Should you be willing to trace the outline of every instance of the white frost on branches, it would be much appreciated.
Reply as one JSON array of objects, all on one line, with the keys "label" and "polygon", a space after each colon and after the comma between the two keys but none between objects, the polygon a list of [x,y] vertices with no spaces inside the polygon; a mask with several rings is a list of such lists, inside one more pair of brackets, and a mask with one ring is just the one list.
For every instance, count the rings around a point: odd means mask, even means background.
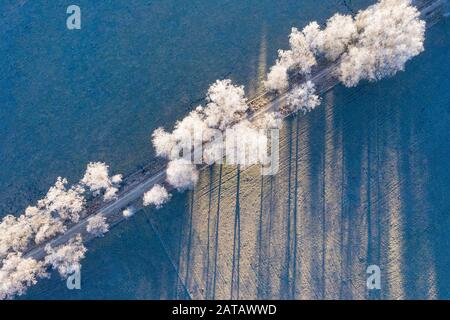
[{"label": "white frost on branches", "polygon": [[[209,87],[206,98],[207,103],[205,107],[199,106],[181,121],[176,122],[173,132],[168,132],[161,128],[156,129],[153,133],[152,140],[157,155],[170,160],[167,169],[167,182],[181,191],[192,187],[198,181],[198,170],[192,162],[197,163],[204,161],[211,163],[222,158],[224,146],[222,138],[214,139],[229,127],[245,118],[249,108],[245,96],[244,87],[233,85],[230,79],[216,81]],[[190,155],[194,150],[194,158]]]},{"label": "white frost on branches", "polygon": [[318,47],[319,51],[323,53],[326,57],[328,59],[332,61],[338,59],[341,54],[346,50],[348,45],[352,42],[355,37],[357,33],[357,29],[354,22],[352,17],[348,15],[334,14],[327,22],[326,27],[321,33],[318,37]]},{"label": "white frost on branches", "polygon": [[220,130],[224,130],[229,127],[229,125],[241,119],[243,113],[245,113],[249,107],[246,101],[245,94],[243,86],[236,86],[232,84],[231,80],[228,79],[224,80],[218,80],[209,87],[207,94],[207,100],[208,102],[206,107],[203,111],[205,115],[205,121],[209,128],[216,128]]},{"label": "white frost on branches", "polygon": [[78,222],[85,205],[85,200],[83,194],[84,190],[79,186],[74,186],[69,189],[66,188],[67,183],[67,179],[58,177],[54,186],[49,189],[45,198],[38,201],[37,208],[46,212],[58,215],[62,221],[67,221]]},{"label": "white frost on branches", "polygon": [[0,226],[0,259],[3,259],[8,253],[13,252],[18,252],[23,250],[27,247],[32,236],[32,230],[28,223],[26,219],[23,215],[18,218],[11,215],[7,215],[9,216],[4,217]]},{"label": "white frost on branches", "polygon": [[290,71],[302,75],[306,75],[310,73],[313,66],[317,63],[314,55],[313,48],[311,45],[311,39],[307,38],[304,32],[300,31],[296,28],[292,28],[289,38],[290,48],[289,50],[278,50],[278,59],[275,64],[271,69],[264,84],[269,91],[282,91],[288,89],[288,72]]},{"label": "white frost on branches", "polygon": [[415,7],[411,5],[411,0],[381,0],[367,9],[359,12],[355,18],[347,15],[336,14],[327,21],[325,29],[321,30],[317,22],[311,22],[301,32],[294,27],[289,37],[291,48],[286,51],[280,50],[278,59],[268,74],[265,84],[267,89],[271,91],[283,91],[289,87],[289,71],[296,71],[303,75],[308,74],[315,63],[315,55],[324,55],[328,60],[335,61],[340,58],[337,73],[339,79],[348,87],[356,86],[363,79],[374,81],[393,75],[403,70],[406,62],[423,51],[423,47],[425,28],[425,22],[419,19],[420,13]]},{"label": "white frost on branches", "polygon": [[[279,50],[277,61],[268,74],[264,85],[269,91],[282,92],[289,88],[290,74],[307,80],[312,68],[317,64],[316,55],[337,62],[337,76],[343,84],[350,87],[355,86],[362,80],[374,81],[393,75],[404,69],[406,62],[424,50],[425,21],[420,20],[418,10],[412,6],[410,0],[381,0],[375,4],[357,14],[355,18],[339,14],[330,18],[322,31],[316,22],[312,22],[301,31],[293,27],[289,39],[289,50]],[[18,217],[9,215],[3,218],[0,224],[0,300],[24,293],[27,286],[34,284],[39,277],[45,276],[45,265],[49,264],[64,277],[80,269],[80,262],[86,251],[80,235],[57,248],[46,247],[47,256],[44,263],[22,257],[33,244],[41,244],[58,234],[65,232],[69,224],[78,222],[83,216],[86,201],[85,194],[89,191],[94,196],[101,196],[107,201],[116,198],[122,175],[110,177],[107,164],[99,162],[89,163],[81,183],[68,188],[66,179],[59,178],[44,197]],[[280,114],[268,114],[253,124],[247,121],[249,109],[243,87],[234,85],[229,79],[216,81],[209,87],[205,107],[199,106],[182,120],[177,122],[172,133],[159,128],[153,133],[153,142],[157,154],[170,160],[166,172],[167,182],[181,191],[194,186],[199,178],[197,167],[186,157],[194,148],[205,147],[200,155],[206,163],[211,164],[221,159],[225,148],[223,140],[215,137],[232,127],[226,147],[234,151],[236,162],[250,164],[255,157],[261,157],[267,143],[267,136],[259,130],[280,127]],[[300,110],[307,113],[321,103],[312,82],[308,81],[296,87],[288,94],[286,106],[282,113]],[[144,196],[144,203],[160,206],[171,197],[164,188],[156,186]],[[89,220],[88,229],[97,234],[105,233],[108,229],[104,216],[98,215]],[[122,213],[126,217],[131,216],[134,211],[129,208]],[[229,140],[241,143],[228,145]]]},{"label": "white frost on branches", "polygon": [[122,174],[117,174],[111,177],[111,181],[113,185],[120,185],[122,182],[123,178]]},{"label": "white frost on branches", "polygon": [[133,207],[129,207],[124,210],[123,209],[122,215],[126,218],[128,219],[129,218],[135,214],[135,209]]},{"label": "white frost on branches", "polygon": [[205,122],[203,113],[199,107],[180,121],[176,122],[174,129],[171,133],[166,132],[162,127],[155,130],[152,136],[153,138],[153,143],[157,155],[169,159],[175,159],[181,157],[185,157],[190,159],[192,149],[197,148],[202,145],[204,139],[207,139],[206,135],[208,132],[208,127]]},{"label": "white frost on branches", "polygon": [[224,80],[218,80],[209,87],[207,94],[207,103],[206,107],[199,106],[187,116],[181,120],[176,122],[174,129],[171,133],[167,132],[162,128],[156,129],[152,135],[152,140],[157,155],[172,160],[184,157],[186,160],[191,159],[191,151],[194,149],[198,150],[204,143],[212,140],[217,130],[224,130],[231,124],[240,120],[245,113],[249,108],[246,102],[244,90],[243,86],[234,86],[230,79]]},{"label": "white frost on branches", "polygon": [[289,85],[289,72],[296,73],[303,75],[307,75],[311,72],[311,68],[317,63],[315,55],[322,54],[329,60],[336,60],[346,49],[356,35],[357,30],[352,17],[346,15],[336,14],[327,21],[326,29],[321,30],[317,22],[310,22],[301,32],[297,28],[293,28],[289,37],[290,50],[279,50],[278,55],[278,59],[268,74],[265,83],[265,87],[270,91],[280,92],[286,90]]},{"label": "white frost on branches", "polygon": [[120,184],[122,180],[122,176],[118,175],[110,177],[108,172],[109,166],[104,163],[100,162],[92,162],[88,164],[87,169],[81,183],[87,187],[92,192],[94,196],[97,196],[103,192],[104,192],[103,197],[105,201],[108,201],[116,198],[116,195],[118,191],[118,184]]},{"label": "white frost on branches", "polygon": [[175,158],[171,155],[173,154],[172,150],[178,143],[178,142],[174,134],[168,132],[164,130],[165,129],[161,127],[154,130],[152,134],[152,143],[155,149],[156,155],[168,159]]},{"label": "white frost on branches", "polygon": [[66,230],[64,222],[78,222],[81,215],[84,209],[85,201],[83,194],[83,189],[77,186],[66,188],[67,180],[59,177],[54,186],[51,187],[44,198],[39,200],[36,207],[28,207],[23,214],[17,218],[11,215],[5,216],[0,224],[0,259],[10,252],[20,252],[25,250],[30,244],[33,239],[35,244],[39,244],[51,237]]},{"label": "white frost on branches", "polygon": [[24,294],[29,286],[36,284],[39,277],[40,278],[47,277],[46,269],[43,262],[39,262],[30,258],[23,258],[21,253],[10,253],[3,259],[1,268],[0,269],[0,300],[11,299],[15,296]]},{"label": "white frost on branches", "polygon": [[413,57],[421,53],[424,49],[425,22],[419,19],[420,12],[411,5],[411,0],[383,0],[365,10],[359,12],[355,19],[358,37],[355,42],[343,56],[339,69],[339,78],[348,87],[356,86],[360,80],[366,79],[372,81],[395,75],[399,71],[404,70],[405,63]]},{"label": "white frost on branches", "polygon": [[[69,187],[67,185],[67,179],[58,177],[54,186],[50,187],[44,198],[38,201],[36,206],[31,206],[26,209],[25,213],[16,218],[11,215],[5,216],[0,223],[0,259],[3,259],[8,253],[19,252],[24,252],[32,244],[40,244],[60,233],[64,233],[67,229],[67,224],[76,223],[83,217],[86,203],[85,196],[85,188],[79,184]],[[116,186],[122,181],[122,175],[117,175],[111,178],[108,175],[108,167],[102,163],[89,163],[85,176],[82,181],[82,184],[91,188],[96,192],[106,188],[106,192],[104,198],[109,199],[108,194],[115,194],[117,190]]]},{"label": "white frost on branches", "polygon": [[144,194],[143,200],[143,204],[144,206],[155,205],[157,209],[161,208],[163,204],[164,204],[170,200],[171,196],[167,191],[165,187],[158,184],[154,186],[148,191]]},{"label": "white frost on branches", "polygon": [[25,216],[29,225],[34,233],[34,241],[36,244],[40,244],[59,233],[64,233],[67,229],[62,220],[57,218],[54,218],[51,213],[45,210],[41,210],[36,207],[28,207],[25,212]]},{"label": "white frost on branches", "polygon": [[89,218],[88,220],[88,224],[86,228],[87,231],[91,234],[97,237],[102,237],[105,233],[109,231],[109,226],[104,215],[99,213],[94,216]]},{"label": "white frost on branches", "polygon": [[66,278],[75,272],[77,272],[81,270],[80,260],[83,259],[87,250],[83,244],[82,239],[80,234],[73,238],[67,243],[63,245],[53,248],[49,244],[45,248],[47,255],[45,259],[45,263],[49,265],[54,269],[58,271],[62,278]]},{"label": "white frost on branches", "polygon": [[[38,201],[36,206],[29,206],[21,216],[17,217],[8,215],[3,218],[0,224],[0,299],[11,298],[15,295],[23,294],[28,286],[36,283],[37,279],[45,275],[45,267],[49,262],[63,274],[67,274],[79,268],[79,260],[83,257],[86,250],[82,244],[81,236],[73,239],[65,246],[53,249],[47,245],[46,251],[50,256],[46,258],[45,263],[38,262],[30,258],[21,258],[32,246],[41,244],[57,235],[66,231],[68,225],[78,222],[85,210],[86,201],[84,196],[86,191],[85,186],[89,185],[98,191],[105,186],[109,186],[109,191],[119,184],[122,179],[121,175],[117,175],[111,178],[104,178],[105,166],[107,175],[107,166],[98,163],[89,165],[82,185],[77,184],[68,188],[66,179],[59,177],[54,186],[50,187],[44,198]],[[95,216],[88,229],[104,232],[108,228]]]},{"label": "white frost on branches", "polygon": [[316,95],[315,86],[311,81],[307,81],[307,82],[300,85],[292,89],[289,93],[286,100],[287,108],[286,113],[301,111],[305,113],[310,111],[320,104],[320,98]]},{"label": "white frost on branches", "polygon": [[278,60],[276,64],[271,67],[270,71],[267,76],[267,80],[263,82],[267,90],[280,92],[287,89],[289,85],[288,68],[286,65],[282,64],[281,60]]},{"label": "white frost on branches", "polygon": [[199,177],[199,173],[195,165],[189,161],[185,159],[176,159],[169,162],[166,170],[167,178],[166,177],[167,182],[180,191],[192,188],[197,182]]}]

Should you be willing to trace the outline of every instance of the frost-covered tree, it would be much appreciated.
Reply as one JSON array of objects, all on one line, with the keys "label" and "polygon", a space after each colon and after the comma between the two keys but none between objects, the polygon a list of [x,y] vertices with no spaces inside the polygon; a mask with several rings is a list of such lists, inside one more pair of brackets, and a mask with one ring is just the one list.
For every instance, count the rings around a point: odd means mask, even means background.
[{"label": "frost-covered tree", "polygon": [[104,201],[108,201],[117,199],[117,194],[119,190],[119,189],[115,187],[111,187],[107,189],[106,189],[104,194],[103,197]]},{"label": "frost-covered tree", "polygon": [[53,248],[49,244],[45,248],[47,255],[45,259],[45,264],[50,265],[54,269],[58,271],[62,278],[66,278],[75,272],[77,272],[81,269],[80,260],[83,259],[87,250],[83,244],[82,239],[80,234],[70,240],[66,244]]},{"label": "frost-covered tree", "polygon": [[[17,294],[22,294],[27,286],[35,283],[37,279],[45,274],[45,267],[49,262],[63,274],[67,274],[79,268],[79,260],[83,257],[86,250],[82,244],[81,235],[71,240],[68,244],[54,249],[47,245],[45,249],[49,255],[43,263],[27,258],[21,258],[34,244],[41,244],[57,235],[66,231],[68,224],[78,222],[85,209],[86,201],[84,197],[85,189],[82,185],[67,187],[67,180],[59,177],[54,185],[48,191],[44,198],[38,201],[36,206],[31,206],[26,209],[24,214],[17,217],[10,215],[3,218],[0,224],[0,263],[1,267],[0,274],[0,298],[9,298]],[[105,189],[104,199],[109,191],[115,194],[114,187],[121,183],[122,175],[117,175],[109,178],[106,165],[106,177],[104,164],[95,163],[90,165],[83,180],[83,185],[96,191]],[[88,227],[91,232],[105,232],[104,220],[94,223],[96,219],[89,221]]]},{"label": "frost-covered tree", "polygon": [[94,216],[93,216],[88,219],[88,223],[86,229],[89,233],[97,237],[101,237],[102,236],[107,232],[109,231],[109,226],[104,215],[99,213]]},{"label": "frost-covered tree", "polygon": [[367,9],[359,12],[355,18],[355,22],[358,34],[354,43],[343,56],[338,71],[339,79],[348,87],[356,86],[360,80],[366,79],[372,81],[395,75],[399,71],[404,70],[405,63],[413,57],[421,53],[424,49],[423,45],[425,28],[425,22],[419,19],[420,12],[412,6],[410,0],[382,0]]},{"label": "frost-covered tree", "polygon": [[[68,223],[77,223],[83,215],[85,209],[86,201],[84,195],[85,189],[82,185],[67,186],[67,179],[58,177],[54,186],[50,187],[44,198],[38,201],[36,206],[31,206],[26,209],[24,213],[17,218],[11,215],[5,216],[0,224],[0,258],[4,257],[11,252],[24,252],[28,248],[30,244],[40,244],[57,235],[66,231]],[[105,189],[104,199],[110,199],[117,191],[116,185],[120,184],[122,179],[122,175],[116,175],[109,179],[108,172],[108,167],[102,163],[93,163],[89,164],[85,175],[81,183],[90,188],[95,192]]]},{"label": "frost-covered tree", "polygon": [[80,182],[85,186],[92,192],[94,196],[99,196],[103,191],[104,193],[103,197],[106,202],[115,198],[118,191],[117,185],[121,183],[122,179],[122,175],[116,175],[111,178],[109,175],[109,166],[104,163],[100,162],[92,162],[88,164],[85,174],[83,178]]},{"label": "frost-covered tree", "polygon": [[122,215],[126,218],[128,219],[129,218],[135,214],[135,209],[131,207],[129,207],[124,210],[123,209]]},{"label": "frost-covered tree", "polygon": [[[228,79],[215,81],[209,88],[206,97],[207,103],[205,107],[199,106],[186,117],[177,122],[172,132],[167,132],[161,128],[156,129],[151,138],[157,154],[170,160],[166,171],[167,175],[167,182],[179,190],[184,190],[193,186],[198,179],[198,171],[193,163],[200,163],[204,161],[211,163],[220,159],[224,148],[223,143],[217,136],[225,130],[246,117],[249,107],[246,100],[243,86],[236,86]],[[194,150],[194,157],[189,153]]]},{"label": "frost-covered tree", "polygon": [[168,164],[166,171],[167,178],[166,179],[168,183],[180,191],[192,188],[197,182],[199,177],[199,174],[196,166],[189,161],[184,159],[174,159],[176,160],[171,160]]},{"label": "frost-covered tree", "polygon": [[319,44],[318,45],[319,51],[325,55],[327,59],[334,61],[344,52],[345,52],[348,46],[353,40],[356,36],[357,32],[357,29],[352,17],[348,15],[334,14],[327,22],[326,27],[321,33],[318,37]]},{"label": "frost-covered tree", "polygon": [[245,94],[243,86],[237,86],[232,84],[231,80],[226,79],[224,80],[218,80],[209,87],[207,94],[207,105],[203,111],[205,115],[205,121],[208,127],[224,130],[231,124],[241,119],[243,114],[247,111],[249,107],[246,101]]},{"label": "frost-covered tree", "polygon": [[166,132],[162,127],[155,130],[152,136],[152,139],[157,155],[169,159],[176,159],[182,157],[188,159],[192,159],[192,150],[196,150],[200,148],[205,140],[208,140],[208,133],[210,130],[206,124],[204,115],[199,111],[204,109],[196,108],[198,109],[191,112],[191,113],[180,121],[176,122],[174,129],[171,133]]},{"label": "frost-covered tree", "polygon": [[295,112],[298,111],[302,111],[305,113],[310,111],[320,104],[320,99],[316,93],[315,86],[310,80],[298,86],[293,88],[289,93],[286,99],[286,107],[288,108],[281,110],[285,113]]},{"label": "frost-covered tree", "polygon": [[155,150],[157,156],[169,159],[172,158],[172,151],[174,147],[177,143],[176,137],[170,133],[164,130],[165,129],[161,127],[154,130],[152,134],[152,143]]},{"label": "frost-covered tree", "polygon": [[117,174],[111,177],[111,181],[113,185],[119,185],[121,184],[123,179],[123,175],[121,174]]},{"label": "frost-covered tree", "polygon": [[199,106],[187,116],[181,120],[177,121],[172,132],[168,132],[161,128],[156,129],[153,133],[152,140],[157,155],[172,160],[183,158],[187,160],[193,160],[201,162],[202,150],[204,144],[213,140],[217,130],[224,130],[230,125],[240,120],[245,114],[249,107],[246,102],[244,88],[241,86],[234,86],[230,79],[224,80],[218,80],[209,87],[206,98],[207,102],[206,107]]},{"label": "frost-covered tree", "polygon": [[0,258],[4,257],[8,252],[16,252],[25,251],[30,244],[31,239],[34,243],[39,244],[52,237],[66,230],[64,222],[78,222],[83,212],[85,204],[85,200],[83,194],[83,189],[77,186],[69,188],[66,187],[67,180],[59,177],[54,186],[51,187],[44,198],[38,201],[37,206],[27,208],[25,212],[17,218],[10,215],[5,217],[0,224]]},{"label": "frost-covered tree", "polygon": [[28,207],[25,212],[25,216],[29,225],[34,233],[34,241],[36,244],[40,244],[54,236],[58,234],[66,231],[66,227],[61,219],[54,218],[50,212],[45,210],[41,210],[36,207]]},{"label": "frost-covered tree", "polygon": [[158,184],[154,186],[148,191],[144,194],[143,199],[143,205],[145,206],[154,205],[157,209],[161,208],[163,204],[164,204],[170,200],[171,196],[167,191],[165,187]]},{"label": "frost-covered tree", "polygon": [[312,21],[314,22],[311,22],[302,30],[305,37],[305,39],[306,43],[315,56],[320,50],[323,45],[323,33],[319,25],[316,21]]},{"label": "frost-covered tree", "polygon": [[365,79],[373,81],[394,75],[399,71],[403,70],[406,62],[423,51],[423,46],[425,27],[425,22],[419,19],[420,14],[416,8],[412,6],[410,0],[380,0],[379,2],[358,13],[354,19],[347,15],[336,14],[329,19],[323,31],[316,22],[309,23],[301,32],[294,28],[291,33],[290,40],[291,49],[286,51],[280,50],[277,62],[271,69],[265,84],[267,89],[273,91],[283,91],[289,87],[288,76],[289,71],[296,70],[302,74],[307,74],[315,63],[314,54],[324,55],[328,59],[334,61],[340,58],[337,74],[340,80],[347,86],[356,86],[360,80]]},{"label": "frost-covered tree", "polygon": [[264,83],[265,87],[270,91],[285,91],[288,87],[288,72],[291,71],[303,75],[309,74],[311,72],[311,68],[316,64],[316,60],[313,49],[311,46],[311,40],[306,38],[305,33],[296,28],[292,28],[289,38],[290,48],[289,50],[278,50],[278,58],[275,65],[270,70],[267,76],[267,79]]},{"label": "frost-covered tree", "polygon": [[265,88],[270,91],[279,92],[283,91],[287,89],[289,85],[288,66],[282,64],[281,60],[279,59],[274,66],[271,67],[270,71],[267,76],[267,80],[264,83]]},{"label": "frost-covered tree", "polygon": [[303,32],[298,30],[297,28],[293,28],[289,37],[289,41],[291,49],[287,51],[281,53],[280,58],[285,61],[289,66],[289,68],[294,70],[303,75],[311,73],[311,69],[316,63],[316,59],[313,52],[310,47]]},{"label": "frost-covered tree", "polygon": [[[419,12],[411,4],[411,0],[381,0],[354,17],[337,14],[330,18],[322,31],[316,22],[309,23],[301,32],[294,27],[289,37],[289,50],[279,50],[277,62],[269,71],[265,85],[268,90],[281,92],[289,88],[289,75],[294,74],[307,78],[316,62],[316,54],[337,62],[337,77],[347,86],[354,86],[364,79],[372,81],[391,76],[404,69],[406,62],[423,51],[425,22],[419,19]],[[95,196],[103,195],[105,201],[116,198],[122,175],[110,177],[107,164],[94,162],[88,165],[85,175],[78,185],[67,187],[67,180],[59,177],[54,185],[50,188],[45,197],[18,217],[6,216],[0,224],[0,299],[9,298],[25,292],[27,286],[34,284],[39,277],[45,276],[45,265],[49,264],[64,277],[80,269],[80,261],[84,256],[86,251],[80,234],[66,244],[53,248],[48,244],[45,249],[48,255],[43,263],[22,256],[32,244],[41,244],[58,234],[66,231],[66,224],[75,223],[82,217],[86,201],[84,195],[88,190]],[[253,124],[247,120],[249,107],[245,98],[244,88],[233,84],[230,79],[216,81],[208,88],[206,107],[200,106],[176,124],[172,132],[167,132],[160,128],[153,133],[153,142],[157,154],[170,160],[166,171],[168,183],[182,191],[195,185],[199,174],[195,165],[187,159],[179,158],[190,151],[201,146],[203,159],[206,163],[211,164],[221,159],[225,148],[235,155],[234,161],[242,165],[248,165],[260,161],[267,146],[267,137],[260,129],[278,128],[280,124],[280,115],[272,113],[264,116]],[[286,107],[280,110],[284,114],[299,110],[307,113],[321,103],[312,82],[308,81],[298,86],[294,86],[287,96]],[[158,185],[144,195],[144,205],[154,204],[158,207],[170,199],[170,195],[165,188]],[[97,215],[89,219],[87,231],[96,234],[102,234],[108,230],[105,217]],[[225,147],[222,139],[216,139],[217,130],[221,132],[230,129]],[[126,217],[131,216],[135,211],[129,208],[122,213]]]},{"label": "frost-covered tree", "polygon": [[9,253],[14,252],[18,252],[23,250],[27,247],[32,236],[32,230],[24,216],[17,218],[11,215],[7,215],[9,216],[5,216],[0,224],[0,259],[2,259]]},{"label": "frost-covered tree", "polygon": [[37,202],[37,207],[38,209],[58,215],[63,221],[67,221],[78,222],[79,218],[83,211],[85,203],[85,200],[83,195],[84,189],[78,186],[75,186],[68,189],[66,186],[68,182],[65,178],[58,177],[54,186],[50,188],[45,197]]},{"label": "frost-covered tree", "polygon": [[21,253],[10,253],[2,261],[0,272],[0,300],[11,299],[18,295],[24,294],[29,286],[36,284],[38,279],[43,277],[47,277],[46,269],[43,262],[39,262],[30,258],[23,258]]}]

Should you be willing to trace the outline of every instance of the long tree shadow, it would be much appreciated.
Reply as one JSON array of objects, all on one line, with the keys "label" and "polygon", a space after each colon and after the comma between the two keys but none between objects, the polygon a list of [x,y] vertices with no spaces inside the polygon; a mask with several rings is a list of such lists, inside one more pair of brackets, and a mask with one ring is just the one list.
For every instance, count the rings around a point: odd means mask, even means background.
[{"label": "long tree shadow", "polygon": [[291,255],[292,251],[291,242],[291,206],[292,170],[292,153],[293,145],[292,141],[293,135],[293,125],[292,127],[293,120],[293,116],[290,116],[285,122],[287,127],[288,135],[288,167],[287,178],[288,180],[287,193],[286,226],[286,237],[284,246],[285,252],[284,263],[282,269],[282,273],[280,277],[280,294],[281,292],[280,299],[287,299],[291,298],[291,291],[290,287],[294,281],[291,278],[291,267],[290,269],[291,261]]},{"label": "long tree shadow", "polygon": [[263,242],[263,217],[264,203],[263,205],[264,197],[264,176],[261,175],[260,180],[260,196],[259,203],[260,201],[259,212],[258,232],[257,239],[257,245],[256,243],[258,261],[257,268],[257,273],[258,277],[257,282],[257,298],[259,299],[264,296],[263,280],[262,282],[260,277],[263,272]]},{"label": "long tree shadow", "polygon": [[185,273],[185,279],[184,281],[185,285],[190,286],[191,284],[190,271],[192,267],[191,260],[191,253],[193,237],[193,218],[194,196],[194,192],[190,192],[190,204],[189,209],[188,224],[188,228],[187,243],[186,252]]},{"label": "long tree shadow", "polygon": [[[336,168],[340,168],[336,173],[340,180],[337,191],[340,193],[335,197],[337,202],[336,207],[340,212],[326,212],[327,216],[335,214],[339,214],[339,225],[334,226],[337,230],[339,239],[335,249],[338,253],[339,263],[339,276],[335,277],[340,284],[326,289],[331,290],[336,287],[335,295],[342,299],[361,298],[355,290],[360,281],[361,260],[367,257],[361,256],[362,248],[366,241],[361,241],[366,237],[365,222],[367,218],[364,214],[364,205],[368,199],[367,188],[369,171],[366,164],[367,146],[361,138],[367,134],[367,110],[361,105],[353,105],[360,94],[366,90],[368,86],[362,85],[353,91],[339,86],[334,91],[338,101],[332,106],[335,110],[333,114],[334,118],[332,130],[337,137],[334,141],[338,144],[332,147],[340,149],[339,163],[336,163]],[[328,233],[332,231],[325,228],[324,232]],[[329,273],[325,277],[333,277]]]},{"label": "long tree shadow", "polygon": [[214,265],[213,280],[212,295],[212,299],[215,299],[216,292],[217,274],[218,248],[219,250],[219,237],[220,215],[220,204],[221,196],[222,178],[223,166],[224,165],[220,164],[219,169],[218,191],[217,201],[216,220],[215,228],[214,257]]},{"label": "long tree shadow", "polygon": [[209,185],[208,206],[207,229],[207,253],[205,258],[206,260],[206,267],[204,271],[204,275],[205,287],[205,297],[207,298],[210,291],[210,284],[211,280],[210,273],[210,264],[211,236],[210,232],[211,226],[211,215],[213,190],[214,179],[213,181],[214,175],[214,166],[209,166]]},{"label": "long tree shadow", "polygon": [[438,261],[442,256],[442,252],[437,252],[436,247],[445,248],[439,240],[443,238],[439,232],[439,226],[445,219],[434,219],[438,216],[444,217],[445,208],[440,201],[431,201],[430,190],[448,190],[448,183],[436,182],[436,178],[443,173],[434,174],[428,160],[434,153],[429,146],[434,144],[434,150],[443,148],[433,143],[435,141],[445,145],[445,141],[449,141],[448,131],[435,130],[436,124],[443,122],[435,115],[445,113],[447,102],[441,98],[445,97],[449,100],[448,93],[443,92],[441,97],[433,106],[433,113],[424,114],[424,105],[429,102],[428,92],[436,93],[435,84],[423,90],[423,95],[411,99],[410,107],[400,109],[399,116],[401,123],[399,131],[399,170],[401,177],[400,191],[402,203],[404,225],[405,249],[403,253],[405,286],[405,296],[412,299],[436,299],[442,292],[438,285]]},{"label": "long tree shadow", "polygon": [[324,159],[325,155],[323,151],[325,147],[325,136],[324,132],[325,124],[325,114],[322,108],[315,112],[308,114],[308,120],[310,124],[309,128],[310,132],[309,134],[310,138],[308,142],[308,149],[310,162],[308,164],[308,176],[312,178],[308,180],[309,185],[310,195],[311,211],[308,213],[309,217],[311,232],[310,236],[311,246],[313,253],[310,261],[313,272],[312,282],[314,299],[324,298],[325,288],[325,275],[324,271],[325,265],[325,243],[324,239],[325,235],[324,186]]},{"label": "long tree shadow", "polygon": [[297,221],[298,199],[298,183],[299,161],[299,150],[300,128],[299,130],[300,124],[300,118],[301,117],[297,116],[296,127],[296,132],[295,155],[295,164],[294,187],[294,197],[293,220],[293,243],[292,247],[293,253],[292,264],[293,262],[292,271],[292,283],[290,293],[290,298],[293,299],[296,297],[297,270],[298,267],[297,262]]},{"label": "long tree shadow", "polygon": [[[208,204],[204,206],[208,213],[208,225],[215,229],[207,232],[211,239],[206,241],[206,272],[212,280],[206,280],[208,296],[214,298],[220,270],[231,274],[231,298],[237,298],[253,292],[257,298],[324,298],[337,297],[347,299],[412,298],[448,298],[450,285],[446,274],[449,263],[448,250],[449,203],[445,199],[448,189],[448,171],[445,163],[448,147],[448,111],[448,91],[435,89],[436,83],[426,89],[439,92],[443,98],[425,97],[426,90],[420,93],[412,92],[417,80],[413,73],[418,71],[414,70],[376,84],[362,83],[357,89],[333,88],[336,104],[323,106],[307,115],[294,118],[297,122],[295,130],[292,119],[287,120],[286,136],[281,137],[284,159],[277,177],[259,177],[251,183],[237,171],[236,204],[234,211],[234,232],[232,261],[218,261],[219,235],[229,230],[220,229],[221,185],[226,181],[234,182],[235,172],[219,173],[217,213],[214,221],[211,194],[215,188],[210,179]],[[373,264],[379,265],[382,273],[382,290],[372,290],[366,287],[366,267]],[[246,242],[253,230],[255,235],[254,257],[247,259],[241,257],[241,239]],[[247,209],[258,221],[248,227],[243,210],[247,200],[259,202],[259,208]],[[423,104],[438,100],[433,110],[424,110]],[[423,66],[419,73],[424,72],[423,81],[431,76]],[[232,211],[226,228],[233,229]],[[225,292],[230,284],[227,277],[223,282],[226,286]],[[256,189],[244,191],[244,185]],[[244,288],[244,283],[257,288]],[[446,81],[442,71],[439,77]],[[214,256],[209,266],[209,256]]]},{"label": "long tree shadow", "polygon": [[[257,299],[270,299],[271,295],[271,281],[272,279],[270,257],[270,248],[272,228],[272,215],[274,208],[274,175],[267,178],[261,175],[260,193],[260,203],[257,245],[258,257],[257,280]],[[268,189],[266,193],[265,186],[268,179]]]},{"label": "long tree shadow", "polygon": [[234,227],[233,250],[232,267],[231,288],[230,299],[239,299],[240,272],[240,261],[241,239],[240,232],[241,228],[240,223],[240,180],[241,170],[238,165],[237,174],[236,199],[235,212]]}]

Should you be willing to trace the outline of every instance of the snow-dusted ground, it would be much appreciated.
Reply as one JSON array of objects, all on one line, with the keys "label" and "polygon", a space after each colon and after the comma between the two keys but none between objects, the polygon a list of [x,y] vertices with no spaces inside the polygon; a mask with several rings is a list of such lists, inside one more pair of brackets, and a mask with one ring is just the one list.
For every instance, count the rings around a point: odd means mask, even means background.
[{"label": "snow-dusted ground", "polygon": [[[447,158],[449,145],[448,80],[443,66],[449,62],[445,52],[449,31],[448,20],[433,27],[427,34],[427,51],[407,66],[406,72],[376,84],[364,84],[354,89],[335,88],[324,96],[322,105],[309,114],[290,118],[285,122],[280,145],[280,172],[274,177],[260,177],[258,168],[254,167],[238,172],[236,168],[216,166],[202,173],[199,184],[192,195],[190,207],[181,218],[182,224],[177,246],[173,245],[172,257],[177,266],[181,280],[194,298],[249,298],[327,299],[340,298],[362,299],[367,298],[450,298],[449,283],[446,273],[449,265],[449,207],[444,197],[449,191]],[[367,291],[366,286],[366,267],[375,263],[381,267],[381,290]],[[168,236],[161,232],[169,246],[178,237]],[[159,227],[168,220],[156,217],[155,224]]]}]

